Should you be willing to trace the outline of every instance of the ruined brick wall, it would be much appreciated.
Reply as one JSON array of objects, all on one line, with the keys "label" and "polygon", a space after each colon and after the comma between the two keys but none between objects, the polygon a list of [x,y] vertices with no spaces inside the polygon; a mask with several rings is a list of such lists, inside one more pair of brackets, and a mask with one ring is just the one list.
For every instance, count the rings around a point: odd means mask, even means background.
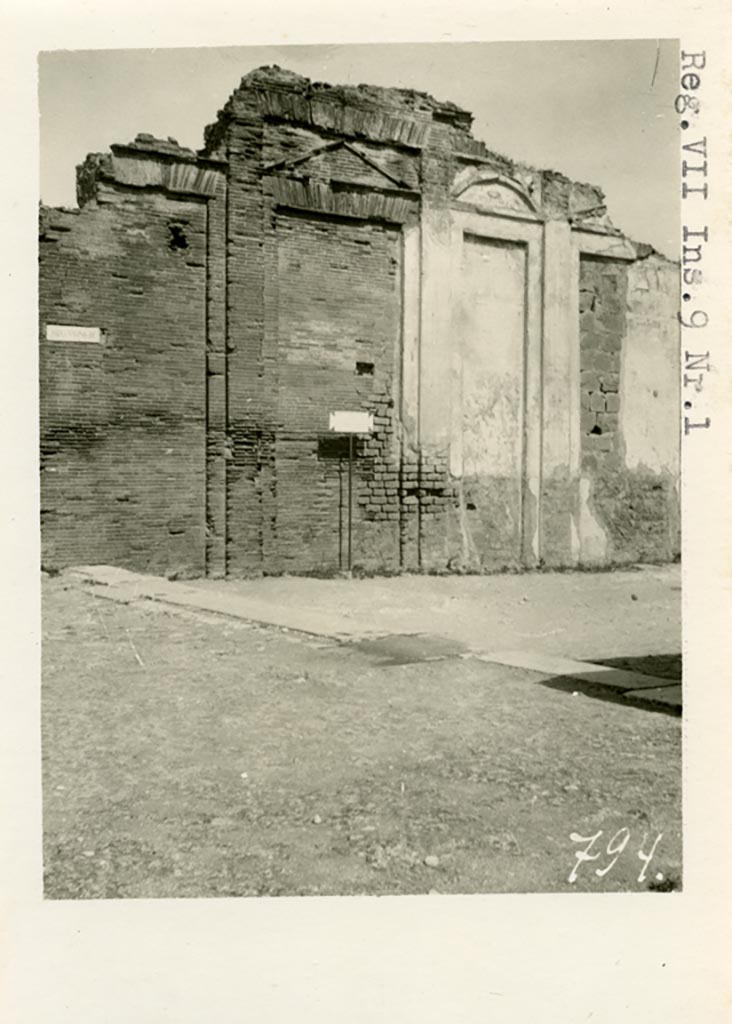
[{"label": "ruined brick wall", "polygon": [[[669,561],[678,555],[680,548],[678,501],[678,329],[675,321],[674,266],[658,258],[629,265],[609,259],[583,257],[580,262],[581,416],[582,472],[590,482],[589,509],[606,537],[605,559],[610,562]],[[633,432],[647,436],[654,418],[660,414],[662,418],[663,453],[649,465],[627,451]],[[639,369],[627,374],[631,360]],[[625,406],[633,404],[632,417]],[[641,393],[647,401],[637,401]]]},{"label": "ruined brick wall", "polygon": [[[79,171],[80,211],[44,211],[41,241],[41,346],[43,550],[48,565],[98,561],[163,572],[236,576],[264,572],[333,572],[345,563],[348,441],[328,433],[329,413],[341,409],[373,412],[376,432],[354,440],[353,562],[367,570],[487,571],[594,559],[599,562],[670,558],[678,551],[677,333],[674,265],[634,248],[608,221],[601,189],[511,162],[470,136],[470,114],[420,93],[367,87],[331,87],[271,67],[247,74],[207,132],[201,153],[147,135],[88,159]],[[45,326],[54,323],[102,328],[102,344],[46,341]]]},{"label": "ruined brick wall", "polygon": [[[75,211],[43,211],[40,246],[41,499],[43,563],[50,568],[77,563],[106,562],[144,570],[197,574],[204,570],[205,488],[205,205],[154,195],[106,192],[99,206]],[[102,328],[102,343],[46,340],[46,324],[70,324]]]},{"label": "ruined brick wall", "polygon": [[399,520],[398,480],[399,449],[392,416],[394,382],[398,367],[400,332],[400,233],[396,226],[285,214],[276,218],[278,249],[278,333],[276,445],[277,529],[279,564],[309,570],[338,568],[345,529],[346,445],[327,434],[329,410],[364,409],[375,414],[375,434],[359,440],[355,465],[355,537],[359,563],[372,568],[398,566]]},{"label": "ruined brick wall", "polygon": [[345,409],[369,410],[375,415],[375,434],[355,441],[353,524],[354,563],[374,571],[397,570],[403,563],[403,539],[418,485],[403,468],[399,399],[402,316],[402,224],[417,217],[417,152],[397,143],[414,139],[414,125],[384,113],[384,101],[353,91],[354,111],[339,90],[319,89],[298,79],[271,82],[271,75],[252,74],[208,133],[208,150],[226,157],[229,169],[226,287],[227,297],[227,573],[335,571],[346,562],[347,439],[328,435],[329,412]]},{"label": "ruined brick wall", "polygon": [[624,263],[601,258],[583,257],[580,261],[580,331],[581,361],[580,366],[582,457],[582,468],[594,477],[604,477],[619,473],[622,462],[622,446],[618,428],[620,371],[622,342],[625,334],[627,271]]}]

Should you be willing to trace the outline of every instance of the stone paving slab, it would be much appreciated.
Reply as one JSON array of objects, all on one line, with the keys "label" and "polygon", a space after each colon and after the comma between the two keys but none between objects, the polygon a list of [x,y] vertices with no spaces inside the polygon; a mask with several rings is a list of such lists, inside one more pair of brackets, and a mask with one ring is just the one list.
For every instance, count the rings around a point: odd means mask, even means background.
[{"label": "stone paving slab", "polygon": [[682,685],[671,680],[666,683],[660,678],[589,662],[582,662],[529,651],[513,651],[509,652],[489,652],[472,655],[478,659],[487,662],[539,673],[552,678],[566,678],[608,689],[627,699],[650,705],[659,704],[678,709],[682,708]]},{"label": "stone paving slab", "polygon": [[327,632],[330,622],[338,622],[333,631],[351,636],[422,633],[447,637],[484,650],[533,650],[600,664],[615,660],[633,661],[641,656],[678,655],[681,649],[681,588],[679,565],[636,568],[605,572],[535,572],[488,575],[450,575],[408,574],[392,577],[322,579],[289,576],[226,580],[198,579],[190,584],[203,593],[223,591],[232,602],[240,596],[254,601],[270,615],[300,607],[320,616]]},{"label": "stone paving slab", "polygon": [[557,657],[552,655],[527,651],[513,651],[509,652],[486,652],[476,656],[483,660],[551,675],[573,678],[590,683],[596,683],[621,691],[637,690],[664,687],[664,681],[658,677],[615,668],[605,665]]},{"label": "stone paving slab", "polygon": [[[66,575],[82,583],[99,587],[99,596],[125,602],[148,599],[176,606],[220,614],[260,624],[336,639],[350,638],[353,634],[352,621],[335,611],[326,614],[299,604],[286,605],[281,602],[273,604],[258,596],[246,596],[233,592],[199,588],[183,582],[138,574],[124,569],[102,566],[81,566],[67,571]],[[364,628],[357,635],[367,637],[374,632]]]},{"label": "stone paving slab", "polygon": [[[589,661],[571,659],[537,647],[549,631],[537,634],[539,641],[528,635],[525,649],[491,649],[489,626],[493,626],[488,609],[482,609],[482,640],[466,642],[464,633],[446,635],[456,616],[442,618],[443,635],[429,630],[414,634],[399,628],[402,618],[395,619],[390,629],[378,606],[361,608],[355,617],[345,597],[353,591],[333,588],[332,595],[341,599],[314,606],[305,599],[310,581],[320,593],[319,583],[335,581],[277,580],[277,587],[256,586],[270,581],[249,581],[253,586],[220,582],[218,587],[209,585],[212,581],[174,581],[108,566],[80,566],[66,571],[65,576],[95,590],[98,596],[126,603],[142,600],[151,600],[169,605],[234,617],[258,624],[281,628],[346,642],[393,664],[469,655],[487,662],[518,668],[552,678],[564,678],[599,686],[637,703],[681,708],[681,685],[677,682]],[[501,578],[495,578],[494,592],[500,594],[506,585]],[[531,591],[532,577],[524,578],[522,590]],[[468,599],[477,590],[473,582],[467,583]],[[539,585],[546,590],[546,578]],[[428,578],[424,585],[427,590],[431,582]],[[292,588],[280,585],[293,582]],[[571,627],[567,642],[571,642]]]},{"label": "stone paving slab", "polygon": [[86,573],[88,581],[107,585],[101,589],[131,587],[132,596],[209,603],[213,611],[260,622],[342,638],[419,633],[446,637],[480,650],[528,650],[597,663],[634,660],[640,657],[678,655],[681,649],[680,566],[659,566],[604,572],[527,573],[480,576],[454,576],[405,575],[391,578],[327,579],[282,576],[247,579],[202,579],[174,581],[106,566],[88,566],[76,571]]}]

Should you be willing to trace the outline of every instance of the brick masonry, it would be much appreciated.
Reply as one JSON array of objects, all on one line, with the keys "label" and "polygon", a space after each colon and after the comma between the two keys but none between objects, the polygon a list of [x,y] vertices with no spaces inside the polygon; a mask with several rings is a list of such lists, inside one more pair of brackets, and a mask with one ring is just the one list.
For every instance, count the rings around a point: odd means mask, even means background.
[{"label": "brick masonry", "polygon": [[580,287],[581,361],[580,372],[581,402],[580,423],[582,435],[582,468],[600,476],[619,471],[622,456],[619,429],[619,401],[621,349],[625,331],[627,271],[623,263],[601,258],[583,257],[580,262]]},{"label": "brick masonry", "polygon": [[[626,462],[625,439],[621,428],[622,378],[623,351],[630,305],[627,265],[610,259],[583,257],[580,262],[581,398],[582,471],[592,484],[591,504],[595,517],[605,528],[608,540],[608,560],[614,562],[642,561],[663,562],[677,557],[680,551],[677,481],[669,472],[653,472],[646,468],[629,469]],[[650,407],[646,415],[654,415]]]},{"label": "brick masonry", "polygon": [[198,573],[204,571],[205,489],[205,314],[206,205],[158,195],[132,197],[116,192],[99,195],[99,207],[92,212],[50,211],[44,214],[41,238],[41,323],[102,326],[101,342],[51,342],[41,337],[41,416],[42,526],[45,563],[53,565],[83,562],[108,562],[160,571]]},{"label": "brick masonry", "polygon": [[[607,220],[601,190],[494,155],[470,134],[470,114],[411,91],[323,86],[275,68],[248,74],[205,134],[206,146],[198,153],[147,135],[88,158],[78,170],[79,211],[42,209],[40,243],[42,558],[48,567],[95,561],[184,576],[337,571],[345,559],[348,441],[328,432],[328,413],[339,408],[372,412],[376,431],[354,440],[353,563],[367,571],[499,569],[508,564],[536,564],[542,553],[527,539],[540,499],[527,489],[521,441],[511,471],[511,497],[497,493],[496,474],[462,480],[453,456],[477,422],[455,426],[453,334],[442,279],[449,275],[456,182],[481,182],[456,205],[500,218],[528,217],[536,230],[556,219],[627,244]],[[565,296],[579,320],[580,379],[567,382],[580,390],[581,471],[592,483],[592,512],[609,539],[608,558],[674,557],[675,471],[626,466],[620,417],[629,281],[627,262],[582,256],[578,294]],[[564,538],[552,548],[555,564],[582,560],[568,545],[580,498],[569,467],[560,501],[543,526],[544,536]],[[633,292],[635,326],[647,322],[646,303],[670,288],[662,269]],[[100,327],[100,343],[47,340],[47,325]],[[517,397],[503,428],[514,436],[531,417]],[[473,561],[464,558],[466,522],[471,524]],[[511,523],[511,545],[499,535],[499,520]],[[472,206],[499,197],[496,212]],[[488,312],[490,292],[475,295]],[[528,373],[520,353],[516,372]]]}]

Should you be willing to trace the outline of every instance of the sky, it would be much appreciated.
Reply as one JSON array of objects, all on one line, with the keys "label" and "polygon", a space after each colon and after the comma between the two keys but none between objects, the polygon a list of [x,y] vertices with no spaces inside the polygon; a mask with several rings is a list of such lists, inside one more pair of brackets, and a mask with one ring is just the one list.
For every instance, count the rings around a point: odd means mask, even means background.
[{"label": "sky", "polygon": [[672,105],[678,90],[678,46],[676,40],[650,40],[492,43],[394,44],[70,51],[50,51],[39,55],[40,157],[41,200],[51,206],[75,206],[75,168],[89,152],[106,152],[111,144],[129,142],[140,132],[177,139],[180,144],[199,150],[203,143],[203,132],[248,70],[274,63],[315,80],[339,84],[369,84],[413,88],[430,93],[439,100],[450,100],[474,114],[473,134],[493,150],[541,168],[549,168],[603,187],[612,222],[637,241],[647,242],[673,259],[679,256],[679,118]]}]

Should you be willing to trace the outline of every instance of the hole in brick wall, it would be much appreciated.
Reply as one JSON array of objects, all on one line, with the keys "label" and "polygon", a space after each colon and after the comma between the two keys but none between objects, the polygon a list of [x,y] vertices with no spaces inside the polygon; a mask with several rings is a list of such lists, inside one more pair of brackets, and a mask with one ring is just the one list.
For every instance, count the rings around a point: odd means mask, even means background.
[{"label": "hole in brick wall", "polygon": [[474,502],[470,501],[466,502],[466,508],[471,511],[476,510],[476,506]]},{"label": "hole in brick wall", "polygon": [[168,245],[171,250],[187,249],[189,243],[184,229],[181,225],[175,224],[170,224],[169,227],[170,236]]},{"label": "hole in brick wall", "polygon": [[596,425],[591,428],[592,429],[588,432],[593,435],[602,435],[603,431],[599,425]]},{"label": "hole in brick wall", "polygon": [[374,362],[356,361],[356,373],[361,376],[373,376],[374,372]]},{"label": "hole in brick wall", "polygon": [[[319,459],[332,459],[339,460],[343,459],[347,460],[349,456],[349,439],[347,435],[333,434],[319,436],[318,441],[317,454]],[[354,439],[355,442],[353,446],[354,454],[354,458],[358,453],[358,439]]]}]

